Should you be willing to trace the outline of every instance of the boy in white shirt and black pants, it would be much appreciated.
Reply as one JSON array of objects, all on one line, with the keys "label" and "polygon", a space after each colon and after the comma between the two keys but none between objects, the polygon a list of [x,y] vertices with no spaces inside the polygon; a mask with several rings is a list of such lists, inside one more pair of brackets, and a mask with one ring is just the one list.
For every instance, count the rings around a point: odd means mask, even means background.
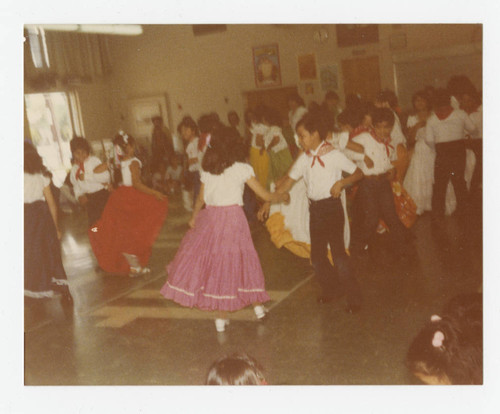
[{"label": "boy in white shirt and black pants", "polygon": [[[340,295],[341,288],[345,289],[348,305],[346,310],[351,313],[358,311],[361,305],[361,295],[359,287],[351,269],[351,265],[344,246],[344,214],[340,199],[344,187],[362,179],[362,171],[341,152],[334,149],[332,145],[325,141],[327,130],[319,114],[308,113],[297,124],[296,129],[301,147],[304,151],[295,162],[284,181],[277,192],[287,192],[297,180],[303,177],[307,188],[307,193],[310,203],[310,218],[311,260],[315,273],[322,288],[322,293],[318,298],[319,303],[329,302]],[[328,244],[331,252],[336,272],[328,259]],[[343,171],[349,174],[346,178],[342,178]],[[339,290],[338,277],[342,285]]]},{"label": "boy in white shirt and black pants", "polygon": [[395,120],[393,112],[387,108],[375,108],[372,115],[373,131],[362,133],[353,138],[354,142],[361,145],[364,149],[364,153],[371,161],[372,166],[367,166],[365,159],[357,161],[358,167],[362,170],[364,177],[360,182],[355,198],[353,220],[353,236],[351,252],[354,258],[358,258],[368,244],[369,240],[375,232],[380,219],[383,219],[387,226],[394,245],[394,252],[398,259],[406,255],[404,248],[406,244],[406,240],[410,238],[410,234],[397,215],[395,207],[394,198],[390,182],[396,173],[390,159],[394,149],[391,144],[391,133]]}]

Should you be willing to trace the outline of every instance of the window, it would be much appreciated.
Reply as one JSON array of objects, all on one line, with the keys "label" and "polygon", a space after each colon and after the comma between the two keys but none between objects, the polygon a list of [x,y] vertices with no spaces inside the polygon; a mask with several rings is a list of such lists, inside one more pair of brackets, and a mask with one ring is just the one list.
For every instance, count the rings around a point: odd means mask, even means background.
[{"label": "window", "polygon": [[49,93],[25,94],[26,111],[32,140],[44,162],[45,166],[52,172],[54,184],[60,188],[71,166],[71,159],[70,142],[74,134],[83,135],[83,131],[80,120],[78,101],[76,93],[55,92]]}]

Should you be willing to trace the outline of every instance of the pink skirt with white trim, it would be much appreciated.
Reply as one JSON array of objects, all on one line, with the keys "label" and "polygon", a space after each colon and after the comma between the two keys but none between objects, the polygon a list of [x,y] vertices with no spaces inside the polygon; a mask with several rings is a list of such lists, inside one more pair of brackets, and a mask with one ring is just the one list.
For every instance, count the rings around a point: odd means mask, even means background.
[{"label": "pink skirt with white trim", "polygon": [[194,229],[189,230],[183,239],[174,259],[167,267],[168,278],[161,291],[164,296],[184,306],[198,308],[204,310],[215,310],[236,311],[256,302],[264,302],[270,299],[266,292],[263,272],[242,207],[234,205],[221,207],[208,206],[198,214]]}]

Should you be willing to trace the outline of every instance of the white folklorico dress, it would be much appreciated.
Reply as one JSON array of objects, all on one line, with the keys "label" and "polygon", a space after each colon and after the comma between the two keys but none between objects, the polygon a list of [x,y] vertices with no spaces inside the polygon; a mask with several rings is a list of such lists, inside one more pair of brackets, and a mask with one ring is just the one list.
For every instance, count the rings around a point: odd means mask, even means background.
[{"label": "white folklorico dress", "polygon": [[[415,137],[416,141],[413,155],[411,159],[410,164],[403,183],[404,187],[416,204],[417,208],[417,214],[419,215],[426,211],[432,210],[432,196],[434,177],[434,173],[435,151],[425,141],[425,126],[418,129]],[[411,115],[408,119],[407,123],[408,129],[412,127],[419,121],[417,115]]]}]

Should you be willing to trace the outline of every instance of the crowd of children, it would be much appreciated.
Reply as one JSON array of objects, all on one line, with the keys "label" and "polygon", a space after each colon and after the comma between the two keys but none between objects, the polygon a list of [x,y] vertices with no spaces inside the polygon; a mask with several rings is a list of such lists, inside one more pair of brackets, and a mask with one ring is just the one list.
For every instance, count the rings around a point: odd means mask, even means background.
[{"label": "crowd of children", "polygon": [[[188,115],[182,119],[177,130],[184,143],[184,154],[175,154],[170,134],[159,119],[154,119],[151,187],[141,177],[141,161],[135,156],[136,144],[134,138],[122,132],[115,137],[115,159],[104,162],[92,155],[87,141],[79,136],[70,141],[74,164],[69,176],[75,197],[88,211],[88,236],[99,265],[105,272],[135,276],[146,274],[152,247],[166,217],[168,205],[167,195],[190,191],[193,200],[184,205],[192,214],[187,232],[172,262],[166,266],[167,279],[161,291],[163,296],[185,306],[218,312],[215,324],[217,332],[223,332],[229,322],[227,313],[252,305],[257,319],[262,320],[267,315],[263,304],[270,299],[265,289],[265,278],[251,237],[248,221],[259,204],[259,219],[266,220],[273,241],[279,248],[283,245],[302,257],[309,257],[321,288],[318,303],[326,303],[345,295],[348,313],[358,312],[362,305],[362,290],[357,280],[358,264],[373,242],[375,232],[388,230],[395,262],[406,257],[413,237],[409,229],[418,215],[430,210],[436,219],[449,212],[447,198],[456,197],[458,218],[467,212],[471,196],[480,196],[482,174],[482,111],[480,95],[465,77],[452,78],[446,90],[427,88],[415,93],[412,101],[415,112],[404,121],[393,92],[383,90],[372,104],[348,95],[345,110],[340,110],[338,94],[329,91],[323,104],[306,106],[299,95],[290,96],[288,120],[295,136],[295,145],[284,137],[282,115],[274,108],[263,105],[247,110],[244,119],[249,135],[240,133],[238,115],[233,111],[228,113],[229,126],[224,126],[215,113],[203,115],[196,121]],[[66,286],[57,240],[59,233],[58,222],[40,163],[26,159],[33,151],[25,148],[25,211],[34,211],[25,230],[25,275],[27,296],[50,295],[52,284]],[[431,352],[441,357],[452,349],[451,341],[468,342],[462,328],[454,327],[456,309],[441,318],[434,318],[412,346],[408,358],[412,371],[426,382],[445,383],[479,383],[478,373],[471,373],[467,378],[454,377],[449,368],[434,372],[430,367]],[[230,361],[219,361],[212,367],[207,384],[238,383],[237,377],[255,377],[256,384],[264,381],[259,371],[238,365],[244,358],[236,357]],[[50,262],[34,252],[43,232],[47,232]],[[476,168],[469,173],[470,194],[466,180],[466,149],[475,155]],[[46,230],[37,232],[35,219],[43,222]],[[280,243],[280,234],[288,232],[287,243]],[[66,288],[64,294],[68,301],[71,296]],[[47,279],[47,265],[53,278]],[[454,108],[452,95],[459,106]],[[232,380],[220,379],[229,374]]]}]

